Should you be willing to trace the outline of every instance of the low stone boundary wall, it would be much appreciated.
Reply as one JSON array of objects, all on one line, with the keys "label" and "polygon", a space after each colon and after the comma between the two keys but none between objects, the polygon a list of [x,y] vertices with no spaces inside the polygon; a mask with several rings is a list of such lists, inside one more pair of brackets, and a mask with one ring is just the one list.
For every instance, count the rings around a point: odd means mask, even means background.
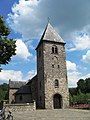
[{"label": "low stone boundary wall", "polygon": [[34,103],[30,103],[22,104],[6,104],[4,105],[5,109],[6,112],[11,111],[12,112],[16,111],[14,112],[27,111],[31,111],[36,110],[36,106],[35,101]]}]

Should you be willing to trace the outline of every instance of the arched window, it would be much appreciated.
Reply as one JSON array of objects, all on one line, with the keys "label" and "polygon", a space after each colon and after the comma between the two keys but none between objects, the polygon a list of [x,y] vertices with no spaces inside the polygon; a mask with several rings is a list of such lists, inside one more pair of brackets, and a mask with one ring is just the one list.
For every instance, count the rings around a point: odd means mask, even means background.
[{"label": "arched window", "polygon": [[58,50],[57,46],[53,46],[52,49],[52,53],[57,54],[58,54]]},{"label": "arched window", "polygon": [[56,45],[55,48],[55,53],[58,54],[58,50]]},{"label": "arched window", "polygon": [[52,53],[54,53],[54,47],[52,47]]},{"label": "arched window", "polygon": [[56,79],[54,84],[55,88],[58,88],[59,86],[59,81]]}]

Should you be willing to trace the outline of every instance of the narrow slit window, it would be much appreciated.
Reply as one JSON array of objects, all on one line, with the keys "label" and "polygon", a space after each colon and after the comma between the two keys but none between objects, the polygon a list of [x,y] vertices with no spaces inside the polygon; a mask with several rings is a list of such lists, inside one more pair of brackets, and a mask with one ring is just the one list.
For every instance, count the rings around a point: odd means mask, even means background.
[{"label": "narrow slit window", "polygon": [[56,46],[55,47],[55,53],[58,54],[58,50]]},{"label": "narrow slit window", "polygon": [[54,53],[54,47],[52,47],[52,53]]},{"label": "narrow slit window", "polygon": [[56,78],[54,85],[55,85],[55,88],[58,88],[59,86],[59,82]]},{"label": "narrow slit window", "polygon": [[52,68],[54,68],[54,65],[52,65]]},{"label": "narrow slit window", "polygon": [[59,68],[60,68],[59,64],[58,67]]}]

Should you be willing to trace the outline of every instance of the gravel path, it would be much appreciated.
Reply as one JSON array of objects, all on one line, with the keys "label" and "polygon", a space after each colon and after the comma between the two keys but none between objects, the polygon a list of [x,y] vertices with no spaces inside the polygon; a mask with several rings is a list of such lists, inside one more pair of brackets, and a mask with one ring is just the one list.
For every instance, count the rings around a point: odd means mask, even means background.
[{"label": "gravel path", "polygon": [[13,114],[14,120],[90,120],[90,111],[88,110],[80,110],[72,109],[68,109],[66,110],[41,110],[31,111],[19,112],[15,112],[11,113]]}]

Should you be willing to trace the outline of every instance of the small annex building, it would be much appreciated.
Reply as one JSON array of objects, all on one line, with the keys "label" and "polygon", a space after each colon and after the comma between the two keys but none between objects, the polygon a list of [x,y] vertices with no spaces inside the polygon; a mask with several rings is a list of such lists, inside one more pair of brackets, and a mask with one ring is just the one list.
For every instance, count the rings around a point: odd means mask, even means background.
[{"label": "small annex building", "polygon": [[26,84],[26,82],[18,81],[13,81],[9,80],[9,103],[15,103],[15,97],[14,93],[16,93],[19,89],[20,88]]},{"label": "small annex building", "polygon": [[55,30],[49,22],[46,27],[38,45],[36,49],[37,59],[37,75],[35,76],[30,80],[26,83],[21,84],[21,86],[14,90],[13,88],[14,93],[13,91],[12,93],[12,89],[10,86],[9,91],[9,102],[10,104],[13,99],[14,103],[30,103],[34,100],[36,103],[36,107],[39,108],[51,109],[68,108],[69,104],[69,99],[68,84],[67,77],[66,60],[65,47],[65,43],[63,40]]}]

